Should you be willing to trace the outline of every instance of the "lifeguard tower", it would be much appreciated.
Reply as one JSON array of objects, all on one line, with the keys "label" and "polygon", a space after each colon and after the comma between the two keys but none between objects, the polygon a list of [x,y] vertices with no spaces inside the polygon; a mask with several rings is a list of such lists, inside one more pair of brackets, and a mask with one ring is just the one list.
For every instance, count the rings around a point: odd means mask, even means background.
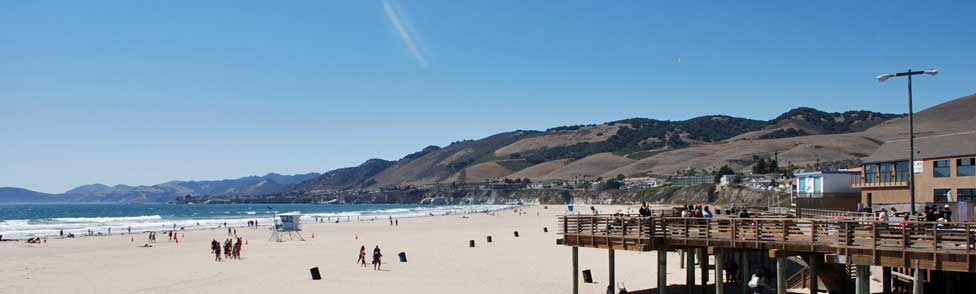
[{"label": "lifeguard tower", "polygon": [[298,239],[302,241],[305,241],[300,233],[301,229],[301,212],[295,211],[297,212],[291,212],[278,214],[274,214],[273,219],[275,223],[272,227],[272,233],[271,240],[278,242],[282,242],[283,240],[282,235],[287,235],[289,239],[293,240]]}]

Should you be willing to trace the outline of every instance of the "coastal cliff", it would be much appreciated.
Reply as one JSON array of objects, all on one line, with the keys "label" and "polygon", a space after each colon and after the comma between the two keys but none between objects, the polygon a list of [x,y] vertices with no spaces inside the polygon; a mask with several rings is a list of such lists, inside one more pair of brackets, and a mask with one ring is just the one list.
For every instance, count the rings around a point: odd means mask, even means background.
[{"label": "coastal cliff", "polygon": [[774,197],[776,193],[734,186],[730,187],[718,187],[714,185],[707,184],[694,186],[672,186],[642,189],[616,189],[599,191],[581,190],[547,189],[493,190],[464,189],[424,190],[416,189],[376,192],[349,192],[326,194],[285,194],[234,196],[182,197],[170,203],[180,204],[264,203],[311,203],[334,204],[421,204],[444,205],[493,204],[541,204],[554,205],[570,203],[585,204],[632,204],[644,202],[656,204],[679,204],[702,203],[729,204],[734,203],[747,206],[760,206],[766,204],[767,198]]}]

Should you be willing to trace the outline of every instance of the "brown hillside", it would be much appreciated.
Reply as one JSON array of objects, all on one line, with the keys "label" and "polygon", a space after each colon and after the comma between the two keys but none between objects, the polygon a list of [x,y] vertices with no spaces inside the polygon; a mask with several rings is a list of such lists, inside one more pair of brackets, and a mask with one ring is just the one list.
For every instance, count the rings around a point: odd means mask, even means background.
[{"label": "brown hillside", "polygon": [[609,171],[634,162],[634,160],[607,152],[608,153],[597,153],[575,161],[546,175],[541,179],[570,179],[577,176],[596,177]]},{"label": "brown hillside", "polygon": [[464,174],[464,183],[479,183],[494,179],[502,178],[510,175],[512,171],[502,166],[496,162],[492,161],[490,162],[484,162],[468,167],[446,179],[441,181],[445,183],[462,182],[461,175]]},{"label": "brown hillside", "polygon": [[[976,94],[974,94],[937,105],[916,113],[914,120],[916,136],[928,136],[953,133],[976,130]],[[865,131],[864,135],[884,141],[907,138],[908,117],[903,117],[890,120]]]},{"label": "brown hillside", "polygon": [[599,125],[582,127],[576,130],[549,131],[544,135],[523,139],[501,148],[495,151],[495,155],[499,157],[505,157],[515,153],[520,153],[531,150],[545,148],[571,145],[586,142],[597,142],[604,141],[616,133],[619,128],[626,124],[618,124],[612,125],[603,124]]},{"label": "brown hillside", "polygon": [[507,176],[507,177],[512,178],[528,178],[532,180],[536,180],[541,179],[547,175],[567,165],[570,161],[567,159],[560,160],[555,160],[547,162],[540,163],[527,168]]},{"label": "brown hillside", "polygon": [[432,150],[414,158],[404,158],[391,167],[378,174],[374,178],[374,187],[407,184],[429,184],[444,181],[457,173],[462,169],[476,163],[488,161],[494,158],[494,151],[512,143],[533,136],[537,136],[538,132],[516,131],[493,135],[482,139],[456,142],[444,148]]},{"label": "brown hillside", "polygon": [[779,162],[783,165],[793,164],[802,165],[815,163],[818,159],[823,162],[854,159],[868,155],[880,146],[879,142],[856,134],[840,134],[838,135],[820,135],[778,139],[739,141],[686,148],[660,153],[606,173],[601,176],[622,174],[629,175],[644,173],[667,175],[686,168],[705,169],[713,169],[727,163],[734,169],[743,170],[752,165],[752,155],[771,157],[775,152],[779,152]]}]

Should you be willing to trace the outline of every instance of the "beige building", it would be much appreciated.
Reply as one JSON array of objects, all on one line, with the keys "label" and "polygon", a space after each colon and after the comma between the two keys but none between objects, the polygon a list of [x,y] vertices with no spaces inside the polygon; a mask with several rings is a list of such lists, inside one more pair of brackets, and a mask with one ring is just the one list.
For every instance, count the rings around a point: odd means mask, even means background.
[{"label": "beige building", "polygon": [[915,165],[908,162],[909,144],[908,139],[885,142],[876,152],[862,160],[862,171],[852,180],[852,187],[861,189],[861,203],[867,206],[880,207],[897,206],[902,211],[908,210],[910,201],[909,182],[913,165],[915,176],[916,210],[922,205],[931,204],[949,204],[954,210],[962,209],[959,219],[972,219],[964,216],[973,215],[972,203],[976,203],[976,132],[968,132],[945,135],[915,138]]}]

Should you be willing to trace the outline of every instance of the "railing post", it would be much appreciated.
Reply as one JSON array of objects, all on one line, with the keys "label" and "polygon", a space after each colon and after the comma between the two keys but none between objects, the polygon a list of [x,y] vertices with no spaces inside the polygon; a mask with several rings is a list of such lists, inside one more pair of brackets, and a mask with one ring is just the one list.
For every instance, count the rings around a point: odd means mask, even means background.
[{"label": "railing post", "polygon": [[815,220],[811,220],[811,234],[810,239],[811,247],[811,251],[815,250],[816,243],[817,227],[817,221]]},{"label": "railing post", "polygon": [[710,235],[711,219],[706,218],[705,220],[706,224],[706,233],[705,231],[706,246],[710,246]]},{"label": "railing post", "polygon": [[734,217],[732,220],[731,218],[731,228],[730,226],[731,234],[731,247],[735,248],[737,246],[735,246],[737,238],[737,221]]},{"label": "railing post", "polygon": [[966,240],[966,259],[967,271],[972,271],[971,260],[972,260],[971,256],[972,239],[971,225],[967,223],[965,226]]},{"label": "railing post", "polygon": [[568,216],[563,216],[563,231],[564,237],[568,232]]},{"label": "railing post", "polygon": [[877,255],[878,232],[877,228],[877,224],[876,222],[872,222],[872,263],[879,263],[879,261]]},{"label": "railing post", "polygon": [[939,245],[938,230],[938,224],[933,224],[933,269],[939,269],[938,264],[938,249]]}]

